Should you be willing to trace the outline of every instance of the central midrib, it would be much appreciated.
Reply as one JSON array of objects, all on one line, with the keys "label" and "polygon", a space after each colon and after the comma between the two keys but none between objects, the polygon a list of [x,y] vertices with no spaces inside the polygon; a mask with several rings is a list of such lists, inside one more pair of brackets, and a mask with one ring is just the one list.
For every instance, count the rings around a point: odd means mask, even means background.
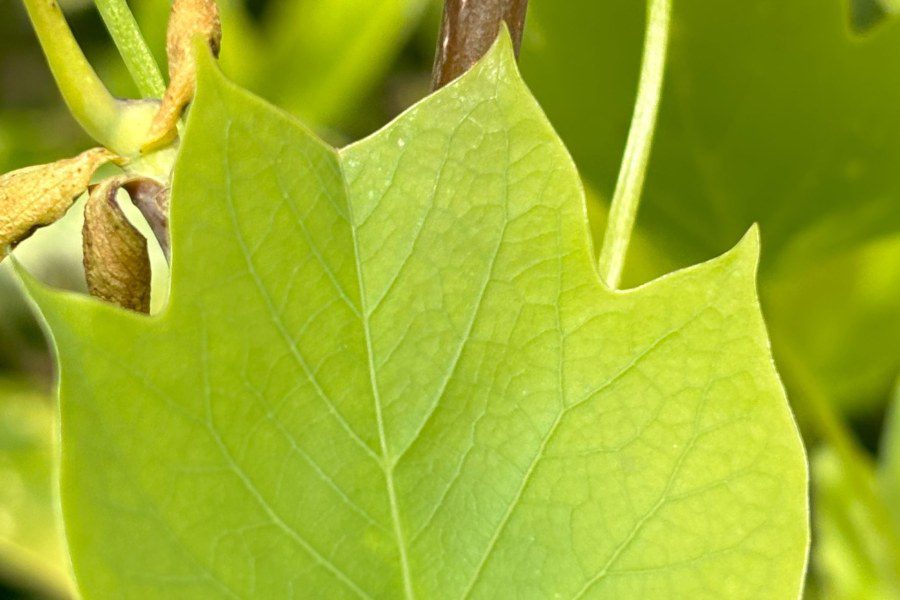
[{"label": "central midrib", "polygon": [[342,166],[340,165],[341,155],[337,152],[337,158],[340,170],[353,243],[354,258],[360,297],[360,319],[363,325],[365,340],[370,383],[372,390],[381,454],[381,467],[384,473],[394,531],[401,565],[401,573],[405,597],[409,600],[414,600],[415,596],[408,558],[404,532],[400,518],[400,513],[394,480],[393,463],[389,456],[384,424],[377,374],[374,365],[374,356],[369,321],[369,314],[358,239],[358,233],[348,184]]}]

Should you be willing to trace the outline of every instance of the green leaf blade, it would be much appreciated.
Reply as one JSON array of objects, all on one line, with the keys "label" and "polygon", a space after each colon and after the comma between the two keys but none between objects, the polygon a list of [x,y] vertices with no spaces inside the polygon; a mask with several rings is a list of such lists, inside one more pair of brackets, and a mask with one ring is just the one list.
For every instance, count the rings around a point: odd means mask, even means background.
[{"label": "green leaf blade", "polygon": [[333,597],[636,597],[648,594],[795,597],[800,589],[806,552],[806,472],[803,451],[772,361],[754,287],[758,245],[755,233],[721,258],[622,293],[603,287],[592,263],[582,186],[568,154],[519,77],[506,36],[470,74],[414,107],[375,136],[336,153],[290,119],[221,78],[208,64],[203,71],[174,181],[173,284],[169,308],[150,319],[31,286],[55,337],[62,367],[64,506],[77,575],[85,597],[302,597],[314,592]]}]

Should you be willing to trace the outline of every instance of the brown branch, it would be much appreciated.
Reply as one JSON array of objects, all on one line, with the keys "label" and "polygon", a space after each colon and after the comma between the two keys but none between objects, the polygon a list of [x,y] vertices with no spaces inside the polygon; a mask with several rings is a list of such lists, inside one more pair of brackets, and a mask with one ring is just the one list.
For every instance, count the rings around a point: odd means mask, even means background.
[{"label": "brown branch", "polygon": [[506,22],[512,36],[516,53],[518,55],[523,33],[528,0],[446,0],[433,70],[432,89],[438,89],[460,76],[488,51],[496,38],[502,22]]}]

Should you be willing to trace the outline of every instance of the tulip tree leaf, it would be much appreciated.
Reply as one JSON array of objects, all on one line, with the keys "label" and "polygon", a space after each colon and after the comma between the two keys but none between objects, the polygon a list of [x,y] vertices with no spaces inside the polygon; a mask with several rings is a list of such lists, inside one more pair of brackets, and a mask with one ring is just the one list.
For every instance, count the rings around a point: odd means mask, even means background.
[{"label": "tulip tree leaf", "polygon": [[507,35],[468,75],[418,104],[374,136],[336,152],[288,117],[203,66],[175,176],[172,226],[174,258],[170,305],[151,318],[29,283],[53,334],[61,365],[63,507],[76,575],[86,598],[484,597],[797,597],[803,576],[807,538],[805,457],[771,358],[755,290],[758,245],[755,231],[724,256],[631,291],[610,291],[601,284],[593,266],[581,182],[564,148],[519,77]]}]

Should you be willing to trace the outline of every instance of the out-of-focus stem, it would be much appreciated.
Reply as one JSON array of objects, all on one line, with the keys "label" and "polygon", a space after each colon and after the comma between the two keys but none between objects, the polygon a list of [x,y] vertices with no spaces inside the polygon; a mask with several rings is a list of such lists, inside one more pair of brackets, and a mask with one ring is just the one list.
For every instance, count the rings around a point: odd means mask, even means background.
[{"label": "out-of-focus stem", "polygon": [[519,50],[523,33],[528,0],[446,0],[433,71],[432,89],[436,90],[460,76],[484,55],[494,42],[500,29],[501,23],[505,22],[509,28],[517,55]]},{"label": "out-of-focus stem", "polygon": [[159,98],[164,94],[165,84],[159,68],[142,35],[126,0],[95,0],[95,4],[102,17],[107,28],[132,78],[136,84],[142,96]]},{"label": "out-of-focus stem", "polygon": [[149,126],[156,111],[157,101],[125,101],[114,98],[107,89],[87,60],[74,37],[56,0],[23,0],[58,87],[72,115],[84,130],[99,143],[123,157],[133,157],[139,153],[140,143]]},{"label": "out-of-focus stem", "polygon": [[74,37],[56,0],[23,0],[25,6],[59,89],[71,113],[85,131],[92,137],[105,145],[104,141],[120,117],[118,103],[105,86],[87,60]]}]

